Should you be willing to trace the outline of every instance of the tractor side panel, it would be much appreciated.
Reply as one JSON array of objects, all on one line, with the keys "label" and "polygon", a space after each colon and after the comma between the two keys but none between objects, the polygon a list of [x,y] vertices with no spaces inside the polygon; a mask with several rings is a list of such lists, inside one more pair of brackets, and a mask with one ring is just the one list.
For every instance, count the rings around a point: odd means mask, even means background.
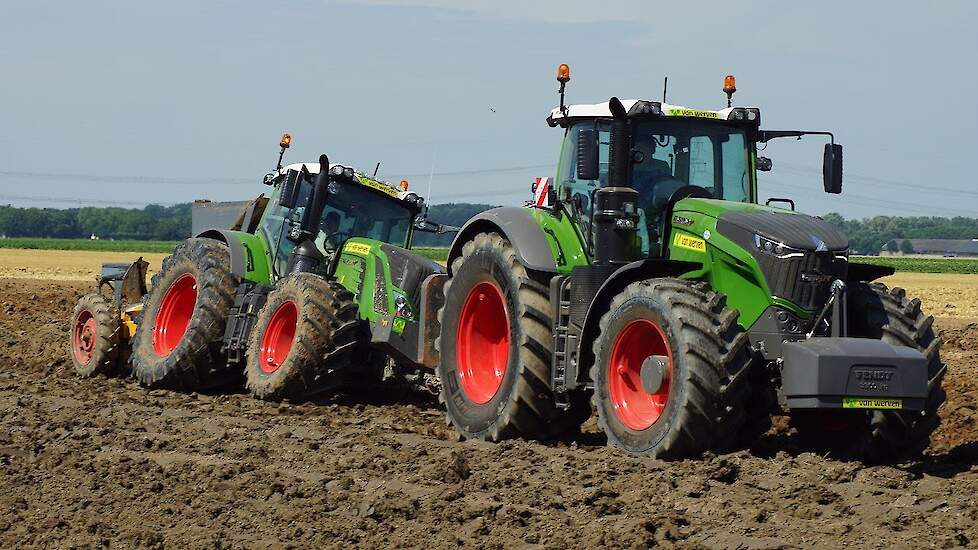
[{"label": "tractor side panel", "polygon": [[[726,296],[728,304],[739,312],[738,324],[748,330],[772,303],[781,302],[773,297],[755,259],[739,245],[720,234],[716,229],[716,218],[698,212],[675,210],[673,215],[669,246],[669,259],[702,263],[702,268],[686,274],[684,278],[707,281],[712,288]],[[789,309],[798,310],[792,305]],[[799,311],[799,315],[808,315]]]},{"label": "tractor side panel", "polygon": [[431,281],[431,277],[444,275],[445,269],[438,264],[405,249],[369,239],[356,238],[348,241],[344,246],[334,274],[338,282],[355,294],[361,318],[369,323],[372,343],[400,361],[423,363],[426,350],[423,336],[425,321],[422,317],[425,283]]}]

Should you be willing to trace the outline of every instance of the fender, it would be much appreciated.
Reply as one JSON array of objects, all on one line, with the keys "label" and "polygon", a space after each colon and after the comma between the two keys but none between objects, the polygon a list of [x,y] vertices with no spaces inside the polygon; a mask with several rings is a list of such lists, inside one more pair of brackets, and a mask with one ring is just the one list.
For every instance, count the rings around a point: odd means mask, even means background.
[{"label": "fender", "polygon": [[270,281],[270,268],[260,238],[252,234],[229,230],[210,229],[197,234],[197,238],[209,238],[225,243],[228,247],[232,274],[241,279],[267,285]]},{"label": "fender", "polygon": [[453,261],[461,255],[463,245],[477,234],[484,232],[497,232],[512,244],[521,263],[529,269],[556,274],[556,263],[550,246],[539,224],[525,208],[511,207],[499,207],[478,214],[465,223],[453,241],[447,262],[450,273]]},{"label": "fender", "polygon": [[881,266],[870,264],[856,263],[849,263],[846,278],[847,282],[870,282],[883,277],[895,274],[895,268],[886,266]]},{"label": "fender", "polygon": [[601,285],[591,301],[584,318],[578,352],[579,364],[577,375],[580,382],[587,377],[594,361],[592,344],[598,335],[600,318],[608,309],[613,298],[633,282],[652,278],[667,277],[676,277],[702,268],[702,263],[659,258],[654,258],[632,262],[617,269]]}]

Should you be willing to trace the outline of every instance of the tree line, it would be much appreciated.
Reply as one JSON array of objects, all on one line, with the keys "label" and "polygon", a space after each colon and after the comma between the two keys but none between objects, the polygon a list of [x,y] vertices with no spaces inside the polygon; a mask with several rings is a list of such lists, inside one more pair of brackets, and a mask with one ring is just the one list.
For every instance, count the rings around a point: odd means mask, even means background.
[{"label": "tree line", "polygon": [[[191,229],[191,204],[170,206],[150,205],[140,209],[129,209],[114,207],[91,207],[67,209],[27,208],[0,205],[0,236],[46,238],[89,238],[92,234],[102,239],[149,240],[180,240],[189,236]],[[905,239],[978,239],[978,218],[909,217],[887,216],[848,220],[836,213],[829,213],[822,218],[848,235],[852,250],[861,254],[876,255],[885,247],[902,250],[910,245]],[[494,206],[488,204],[449,203],[430,206],[431,220],[450,225],[459,226],[476,214]],[[453,234],[436,235],[419,233],[414,241],[417,246],[449,246]]]},{"label": "tree line", "polygon": [[822,218],[849,236],[851,250],[863,255],[878,255],[885,246],[888,251],[909,253],[913,252],[912,245],[905,239],[978,239],[978,219],[963,217],[946,218],[942,217],[924,217],[880,216],[869,218],[847,220],[837,213],[829,213]]},{"label": "tree line", "polygon": [[94,235],[101,239],[134,240],[180,240],[189,236],[191,225],[191,205],[187,203],[171,206],[149,205],[142,209],[130,209],[114,207],[89,207],[65,209],[33,208],[24,208],[9,206],[0,206],[0,236],[46,238],[88,238]]},{"label": "tree line", "polygon": [[[91,207],[66,209],[24,208],[9,206],[0,206],[0,236],[12,238],[90,238],[93,234],[100,239],[131,240],[156,240],[169,241],[186,239],[191,233],[191,205],[187,203],[168,207],[153,204],[141,209],[130,209],[114,207]],[[454,226],[460,226],[475,214],[494,207],[487,204],[452,203],[430,206],[430,218],[435,221]],[[451,243],[452,233],[439,235],[418,233],[414,243],[419,246],[447,246]]]}]

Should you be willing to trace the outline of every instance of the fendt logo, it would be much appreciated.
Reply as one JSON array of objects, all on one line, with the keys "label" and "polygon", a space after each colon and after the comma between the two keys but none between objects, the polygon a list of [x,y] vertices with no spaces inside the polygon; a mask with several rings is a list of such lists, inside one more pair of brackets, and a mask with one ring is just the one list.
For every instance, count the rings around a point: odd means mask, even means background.
[{"label": "fendt logo", "polygon": [[889,370],[856,370],[856,379],[862,381],[869,381],[886,382],[891,381],[894,375],[894,372]]}]

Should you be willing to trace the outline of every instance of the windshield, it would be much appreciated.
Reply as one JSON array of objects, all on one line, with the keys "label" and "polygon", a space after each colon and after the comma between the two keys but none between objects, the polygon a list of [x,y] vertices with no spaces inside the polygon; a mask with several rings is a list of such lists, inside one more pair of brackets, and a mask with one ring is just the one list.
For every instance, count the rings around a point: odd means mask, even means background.
[{"label": "windshield", "polygon": [[[659,118],[654,120],[638,121],[633,128],[633,159],[631,185],[639,194],[640,236],[643,254],[657,255],[661,249],[661,236],[665,229],[664,215],[674,191],[686,186],[697,186],[714,198],[740,202],[752,202],[752,184],[748,161],[750,150],[745,130],[716,121],[706,121],[693,118]],[[566,132],[558,174],[560,192],[585,239],[589,240],[593,195],[598,186],[608,184],[610,123],[607,119],[577,122]],[[582,129],[596,129],[598,134],[599,171],[597,180],[582,180],[577,178],[576,163],[577,144]]]},{"label": "windshield", "polygon": [[749,176],[747,139],[742,129],[713,122],[703,122],[689,119],[661,120],[636,123],[633,133],[634,158],[632,184],[646,202],[653,202],[657,205],[666,203],[677,188],[689,185],[702,188],[714,198],[747,203],[750,199],[751,180]]},{"label": "windshield", "polygon": [[[359,184],[344,182],[332,182],[329,187],[330,193],[318,226],[318,232],[314,240],[318,248],[329,258],[349,237],[365,237],[404,247],[408,245],[414,212],[398,201],[386,197]],[[294,212],[278,204],[278,192],[273,196],[262,222],[260,229],[268,242],[274,244],[273,270],[279,276],[285,274],[289,257],[295,245],[286,238],[290,225],[286,220],[290,219],[297,224],[312,192],[312,180],[306,180],[301,183],[297,206]],[[291,179],[299,178],[299,172],[290,170],[285,177]]]},{"label": "windshield", "polygon": [[318,247],[325,253],[329,254],[337,249],[343,242],[352,237],[363,237],[403,247],[408,245],[409,231],[415,214],[398,201],[386,198],[358,184],[343,182],[332,182],[329,187],[329,194],[326,206],[320,219],[319,232],[315,240]]}]

